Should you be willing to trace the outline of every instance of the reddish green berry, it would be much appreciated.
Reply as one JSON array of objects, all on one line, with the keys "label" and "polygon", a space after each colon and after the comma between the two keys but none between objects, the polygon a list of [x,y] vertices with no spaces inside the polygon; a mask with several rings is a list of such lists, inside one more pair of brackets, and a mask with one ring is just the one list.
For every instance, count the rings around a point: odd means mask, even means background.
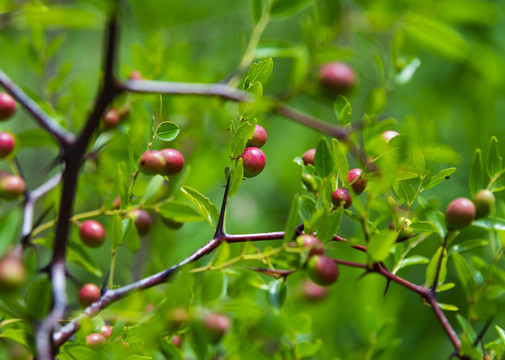
[{"label": "reddish green berry", "polygon": [[80,237],[83,242],[90,247],[96,248],[101,246],[105,242],[106,236],[105,230],[103,226],[98,222],[94,220],[87,220],[81,224],[79,232]]},{"label": "reddish green berry", "polygon": [[7,132],[0,132],[0,158],[4,158],[11,154],[14,149],[16,144],[15,139],[13,135]]},{"label": "reddish green berry", "polygon": [[78,299],[79,299],[79,303],[84,307],[86,307],[90,305],[96,301],[100,298],[100,290],[98,286],[92,283],[88,283],[88,284],[83,285],[79,292]]},{"label": "reddish green berry", "polygon": [[148,150],[141,155],[139,163],[139,170],[143,173],[149,175],[153,175],[162,173],[165,169],[166,161],[163,155],[160,151],[154,150]]},{"label": "reddish green berry", "polygon": [[100,332],[105,338],[109,339],[112,333],[113,328],[109,325],[105,324],[101,327]]},{"label": "reddish green berry", "polygon": [[265,130],[262,126],[258,125],[256,125],[253,136],[249,141],[248,139],[247,146],[250,147],[255,147],[260,148],[266,143],[267,139],[267,134]]},{"label": "reddish green berry", "polygon": [[111,129],[115,128],[119,124],[120,118],[120,116],[118,110],[114,108],[110,108],[104,115],[102,119],[102,123],[103,123],[105,129]]},{"label": "reddish green berry", "polygon": [[175,347],[180,348],[182,344],[182,341],[180,336],[176,335],[174,335],[172,339],[172,343]]},{"label": "reddish green berry", "polygon": [[27,277],[25,268],[23,263],[19,257],[11,255],[8,255],[0,260],[0,291],[7,292],[15,290],[21,287],[25,282]]},{"label": "reddish green berry", "polygon": [[86,337],[86,343],[89,347],[94,348],[98,348],[103,346],[107,343],[107,339],[106,338],[103,334],[99,333],[92,333]]},{"label": "reddish green berry", "polygon": [[356,83],[356,75],[353,69],[347,64],[340,62],[331,62],[322,65],[319,70],[319,80],[322,85],[326,88],[338,94],[350,92],[354,87]]},{"label": "reddish green berry", "polygon": [[383,132],[381,135],[385,142],[388,143],[395,137],[399,135],[401,135],[397,132],[392,130],[390,130]]},{"label": "reddish green berry", "polygon": [[346,209],[350,207],[352,203],[352,199],[350,194],[346,189],[340,188],[333,192],[332,197],[332,202],[334,206],[338,208],[339,207],[343,205],[344,209]]},{"label": "reddish green berry", "polygon": [[315,162],[314,163],[316,149],[309,149],[303,154],[302,158],[304,165],[306,165],[310,164],[314,166]]},{"label": "reddish green berry", "polygon": [[367,184],[367,180],[364,175],[362,170],[358,168],[357,168],[350,170],[348,173],[348,182],[351,183],[351,186],[354,191],[357,195],[361,194],[366,188]]},{"label": "reddish green berry", "polygon": [[323,255],[317,255],[313,256],[309,259],[307,267],[310,279],[315,283],[321,286],[327,286],[337,281],[339,273],[337,266],[333,260]]},{"label": "reddish green berry", "polygon": [[221,314],[213,313],[209,313],[204,316],[203,323],[204,329],[206,330],[210,343],[217,343],[224,335],[228,331],[231,326],[231,320],[226,316]]},{"label": "reddish green berry", "polygon": [[135,70],[133,70],[130,75],[129,79],[134,80],[142,80],[144,79],[142,75],[139,71]]},{"label": "reddish green berry", "polygon": [[324,253],[324,245],[316,236],[308,234],[304,234],[297,237],[296,240],[297,244],[301,247],[308,249],[310,249],[309,254],[309,256],[319,255],[323,255]]},{"label": "reddish green berry", "polygon": [[151,216],[145,211],[140,209],[136,209],[132,211],[131,210],[130,216],[132,219],[137,230],[140,235],[143,235],[148,233],[151,227],[152,221]]},{"label": "reddish green berry", "polygon": [[16,175],[11,175],[7,174],[0,178],[0,197],[1,197],[7,200],[13,200],[17,198],[23,194],[26,188],[25,181],[20,177]]},{"label": "reddish green berry", "polygon": [[495,197],[492,191],[488,190],[481,190],[473,197],[472,201],[476,208],[476,218],[481,218],[486,216],[490,214],[494,208],[495,204]]},{"label": "reddish green berry", "polygon": [[261,150],[256,147],[247,147],[244,151],[240,157],[243,159],[244,176],[249,178],[254,177],[261,173],[266,165],[266,158],[262,150]]},{"label": "reddish green berry", "polygon": [[164,169],[163,174],[168,175],[173,175],[179,173],[183,169],[184,163],[184,158],[182,154],[178,151],[174,149],[167,148],[160,151],[164,158],[166,163]]},{"label": "reddish green berry", "polygon": [[309,300],[315,301],[320,300],[327,296],[328,292],[328,288],[319,285],[315,283],[311,280],[310,279],[306,279],[302,284],[302,294]]},{"label": "reddish green berry", "polygon": [[10,118],[15,113],[17,106],[15,100],[8,94],[4,92],[0,92],[0,121],[6,120]]},{"label": "reddish green berry", "polygon": [[471,224],[475,218],[476,214],[476,208],[472,201],[466,198],[457,198],[452,201],[447,208],[445,215],[446,225],[448,229],[457,230],[461,229]]}]

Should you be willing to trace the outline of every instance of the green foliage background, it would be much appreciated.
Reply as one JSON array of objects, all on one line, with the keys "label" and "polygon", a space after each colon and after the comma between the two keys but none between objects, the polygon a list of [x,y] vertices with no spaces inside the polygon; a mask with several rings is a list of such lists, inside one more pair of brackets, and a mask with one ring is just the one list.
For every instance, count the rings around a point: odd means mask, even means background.
[{"label": "green foliage background", "polygon": [[[436,155],[436,169],[458,167],[450,179],[423,195],[442,212],[451,199],[461,196],[470,197],[468,182],[473,152],[478,147],[486,154],[490,136],[505,137],[505,24],[503,2],[463,0],[411,1],[375,1],[297,0],[286,6],[289,11],[273,18],[260,41],[257,58],[272,57],[275,65],[271,78],[264,84],[265,94],[287,96],[289,105],[337,125],[333,107],[335,98],[321,90],[314,81],[320,63],[337,60],[348,62],[356,70],[360,82],[349,98],[353,110],[352,123],[361,123],[373,89],[385,89],[388,99],[378,118],[396,118],[395,131],[415,136],[427,160]],[[286,350],[301,342],[309,355],[311,346],[320,347],[314,359],[446,359],[453,349],[432,312],[419,301],[419,296],[393,284],[385,297],[386,280],[373,274],[360,279],[361,270],[340,267],[341,276],[324,301],[313,303],[302,298],[299,287],[303,271],[287,278],[288,297],[280,313],[267,304],[266,291],[253,286],[271,279],[239,270],[227,274],[229,301],[216,301],[224,277],[215,273],[177,276],[174,284],[139,293],[111,307],[102,317],[122,316],[142,320],[146,304],[168,300],[169,307],[196,295],[200,305],[235,315],[234,331],[223,340],[231,358],[252,359],[274,358],[287,360],[294,355]],[[89,0],[64,3],[0,1],[0,67],[68,128],[77,132],[89,113],[100,77],[103,25],[107,2]],[[125,2],[120,35],[120,76],[125,79],[136,68],[148,79],[208,83],[221,81],[237,67],[254,26],[250,0],[214,0],[180,1],[134,0]],[[135,160],[147,147],[152,116],[178,123],[182,134],[168,146],[180,149],[191,169],[185,184],[208,196],[217,205],[221,202],[231,140],[230,121],[238,117],[237,104],[216,99],[178,96],[132,95],[130,118],[111,135],[111,142],[99,155],[97,161],[88,161],[82,172],[75,212],[91,211],[103,204],[110,206],[118,192],[117,163],[128,160],[129,146]],[[257,117],[269,134],[264,150],[268,164],[260,176],[246,181],[228,206],[227,230],[231,233],[283,231],[293,195],[305,193],[300,180],[300,167],[292,160],[318,144],[322,134],[277,115],[268,113]],[[151,235],[141,239],[140,250],[133,256],[125,245],[119,249],[115,283],[121,285],[173,265],[209,240],[214,232],[206,221],[185,224],[181,230],[171,231],[157,219]],[[47,170],[58,149],[38,128],[25,111],[20,110],[12,121],[0,124],[0,129],[13,131],[19,138],[18,159],[25,171],[28,188],[36,188],[48,175]],[[19,206],[3,202],[1,206],[1,249],[18,242],[21,214]],[[396,61],[420,64],[408,82],[392,84],[396,75],[391,49],[392,39],[404,39]],[[465,318],[466,300],[460,286],[440,295],[441,302],[457,305]],[[89,252],[105,274],[110,264],[110,245]],[[416,283],[424,283],[425,268],[420,265],[400,270],[400,275]],[[339,234],[349,238],[362,238],[360,227],[344,218]],[[430,258],[440,244],[436,237],[426,239],[415,252]],[[100,283],[104,277],[95,277],[72,263],[69,271],[82,281]],[[337,246],[329,252],[358,261],[364,258]],[[480,229],[467,229],[459,240],[487,237]],[[78,311],[77,288],[69,283],[70,308]],[[133,193],[141,196],[150,178],[141,175]],[[37,268],[48,263],[50,254],[40,247]],[[39,214],[57,198],[56,190],[38,208]],[[448,281],[460,285],[453,265],[449,264]],[[180,292],[176,284],[194,284],[191,293]],[[499,214],[503,215],[503,195],[497,192]],[[503,313],[498,313],[494,323],[505,327]],[[498,337],[494,329],[488,330],[487,341]],[[460,332],[455,316],[448,314],[453,326]],[[0,345],[0,357],[7,357],[5,344]],[[231,253],[238,253],[241,246],[232,244]],[[109,230],[111,217],[102,217]],[[388,227],[390,218],[377,225]],[[486,248],[475,251],[485,257]],[[186,200],[180,191],[175,199]],[[288,1],[276,2],[281,9]],[[358,163],[349,157],[352,168]]]}]

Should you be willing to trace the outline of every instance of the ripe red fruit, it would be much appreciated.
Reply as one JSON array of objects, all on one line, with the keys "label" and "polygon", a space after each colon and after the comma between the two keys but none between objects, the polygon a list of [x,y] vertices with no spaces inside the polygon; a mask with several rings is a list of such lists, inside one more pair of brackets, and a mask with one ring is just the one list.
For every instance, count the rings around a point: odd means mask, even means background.
[{"label": "ripe red fruit", "polygon": [[315,283],[321,286],[327,286],[335,282],[338,278],[339,272],[337,266],[333,260],[323,255],[316,255],[309,259],[307,267],[310,279]]},{"label": "ripe red fruit", "polygon": [[346,209],[350,207],[352,203],[352,199],[350,194],[346,189],[340,188],[333,192],[332,197],[332,202],[335,207],[339,207],[343,204],[344,209]]},{"label": "ripe red fruit", "polygon": [[103,123],[105,129],[112,129],[116,127],[119,123],[120,119],[120,116],[118,110],[114,108],[110,108],[104,115],[102,119],[102,123]]},{"label": "ripe red fruit", "polygon": [[244,172],[244,176],[249,178],[254,177],[261,173],[264,168],[266,164],[266,158],[262,150],[261,150],[256,147],[247,147],[244,151],[240,156],[243,160]]},{"label": "ripe red fruit", "polygon": [[106,339],[110,338],[113,329],[112,328],[110,325],[104,324],[101,328],[100,332]]},{"label": "ripe red fruit", "polygon": [[391,139],[399,135],[401,135],[397,132],[392,130],[390,130],[383,132],[381,135],[385,142],[388,143],[392,140]]},{"label": "ripe red fruit", "polygon": [[83,285],[79,292],[79,297],[78,295],[79,303],[84,307],[86,307],[90,305],[96,301],[100,298],[100,290],[98,286],[92,283],[88,283],[88,284]]},{"label": "ripe red fruit", "polygon": [[106,236],[105,230],[103,226],[98,222],[94,220],[87,220],[81,224],[79,232],[80,237],[83,242],[90,247],[96,248],[101,246],[105,242]]},{"label": "ripe red fruit", "polygon": [[305,248],[310,249],[309,254],[309,256],[319,255],[323,255],[324,253],[324,245],[316,236],[307,234],[297,236],[296,240],[297,244],[301,247]]},{"label": "ripe red fruit", "polygon": [[117,196],[114,201],[113,206],[114,209],[120,209],[121,205],[120,200],[120,198],[121,197]]},{"label": "ripe red fruit", "polygon": [[175,347],[180,348],[182,343],[182,341],[180,337],[181,336],[175,335],[172,339],[172,343]]},{"label": "ripe red fruit", "polygon": [[140,235],[143,235],[149,232],[152,222],[151,216],[145,211],[140,209],[136,209],[132,211],[131,210],[130,216],[132,219],[137,230]]},{"label": "ripe red fruit", "polygon": [[307,299],[315,301],[316,300],[320,300],[327,296],[328,292],[328,289],[315,283],[311,280],[310,279],[306,279],[302,284],[302,293]]},{"label": "ripe red fruit", "polygon": [[4,292],[12,291],[20,287],[25,283],[26,279],[26,271],[22,261],[19,257],[8,255],[0,260],[0,291],[6,291]]},{"label": "ripe red fruit", "polygon": [[3,92],[1,93],[0,94],[0,121],[9,119],[15,112],[17,106],[15,100],[8,94],[4,92]]},{"label": "ripe red fruit", "polygon": [[0,180],[0,197],[1,197],[7,200],[13,200],[17,198],[23,194],[26,188],[25,181],[20,177],[16,175],[4,175]]},{"label": "ripe red fruit", "polygon": [[136,70],[133,70],[130,75],[129,79],[134,80],[142,80],[144,79],[140,72]]},{"label": "ripe red fruit", "polygon": [[160,174],[165,169],[166,161],[163,155],[160,151],[154,150],[148,150],[141,155],[139,163],[139,170],[145,174],[151,175]]},{"label": "ripe red fruit", "polygon": [[259,125],[256,125],[253,136],[252,138],[248,140],[247,145],[249,147],[255,147],[260,148],[266,143],[267,139],[267,133],[263,127]]},{"label": "ripe red fruit", "polygon": [[106,344],[107,340],[105,336],[100,333],[93,333],[87,336],[86,337],[86,344],[92,348],[97,348],[102,346]]},{"label": "ripe red fruit", "polygon": [[169,175],[173,175],[179,173],[183,169],[184,163],[184,158],[182,154],[178,151],[174,149],[167,148],[160,151],[165,160],[165,166],[162,174]]},{"label": "ripe red fruit", "polygon": [[316,149],[309,149],[303,154],[302,158],[304,165],[310,164],[314,166],[315,164],[314,160],[315,156]]},{"label": "ripe red fruit", "polygon": [[495,197],[492,191],[488,190],[481,190],[473,197],[472,201],[476,208],[476,218],[480,218],[489,215],[494,208],[495,204]]},{"label": "ripe red fruit", "polygon": [[322,65],[319,70],[319,74],[318,74],[320,83],[326,88],[334,92],[339,94],[348,92],[353,89],[356,83],[356,75],[353,69],[348,65],[344,63],[340,62],[331,62]]},{"label": "ripe red fruit", "polygon": [[224,335],[229,329],[231,325],[230,319],[226,316],[221,314],[213,313],[209,313],[204,316],[203,323],[205,329],[208,335],[209,341],[213,343],[217,343]]},{"label": "ripe red fruit", "polygon": [[350,170],[348,173],[348,180],[351,185],[352,188],[357,195],[361,194],[366,188],[367,184],[367,180],[363,174],[362,170],[358,168],[357,168]]},{"label": "ripe red fruit", "polygon": [[15,139],[13,135],[7,132],[0,132],[0,158],[4,158],[11,154],[15,146]]},{"label": "ripe red fruit", "polygon": [[445,215],[446,225],[448,229],[457,230],[461,229],[472,223],[475,218],[476,214],[476,208],[472,201],[466,198],[461,197],[453,200],[447,208]]}]

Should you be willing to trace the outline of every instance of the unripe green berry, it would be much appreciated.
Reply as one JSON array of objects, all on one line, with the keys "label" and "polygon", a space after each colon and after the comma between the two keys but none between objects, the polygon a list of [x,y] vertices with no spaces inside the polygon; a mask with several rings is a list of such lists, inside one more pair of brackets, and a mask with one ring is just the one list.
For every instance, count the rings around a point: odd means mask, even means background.
[{"label": "unripe green berry", "polygon": [[25,283],[27,275],[23,263],[19,257],[11,255],[8,255],[0,260],[0,291],[7,292],[15,290],[21,287]]},{"label": "unripe green berry", "polygon": [[24,192],[26,188],[25,182],[20,176],[7,174],[0,178],[0,197],[1,197],[7,200],[14,200],[21,196]]},{"label": "unripe green berry", "polygon": [[490,214],[494,208],[495,204],[495,197],[492,191],[484,189],[486,190],[481,190],[473,197],[472,201],[476,208],[476,218],[481,218],[486,216]]}]

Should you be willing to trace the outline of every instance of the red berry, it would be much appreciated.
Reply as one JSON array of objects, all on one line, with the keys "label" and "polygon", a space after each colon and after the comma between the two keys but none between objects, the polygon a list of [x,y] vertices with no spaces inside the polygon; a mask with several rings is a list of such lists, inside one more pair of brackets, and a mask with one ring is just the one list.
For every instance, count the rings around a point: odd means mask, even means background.
[{"label": "red berry", "polygon": [[17,106],[15,100],[8,94],[4,92],[0,93],[0,120],[6,120],[10,118],[15,112]]},{"label": "red berry", "polygon": [[160,151],[165,160],[165,165],[164,169],[163,174],[168,175],[173,175],[179,173],[183,169],[184,163],[184,158],[182,154],[178,151],[174,149],[167,148]]},{"label": "red berry", "polygon": [[351,185],[352,188],[357,195],[361,194],[366,188],[367,184],[367,180],[364,176],[362,170],[358,168],[357,168],[350,170],[348,173],[348,180]]},{"label": "red berry", "polygon": [[142,80],[144,79],[142,75],[139,71],[135,70],[134,69],[131,73],[129,78],[132,80]]},{"label": "red berry", "polygon": [[4,158],[11,154],[15,146],[15,139],[13,135],[7,132],[0,132],[0,158]]},{"label": "red berry", "polygon": [[107,338],[106,340],[105,336],[100,333],[92,333],[86,337],[86,344],[92,348],[97,348],[102,346],[106,344],[107,342]]},{"label": "red berry", "polygon": [[356,75],[353,69],[348,65],[344,63],[340,62],[332,62],[324,64],[320,67],[319,72],[319,80],[322,85],[326,88],[336,93],[344,93],[348,92],[353,89],[356,83]]},{"label": "red berry", "polygon": [[120,119],[120,116],[118,110],[114,108],[110,108],[104,115],[102,119],[102,123],[103,123],[105,129],[112,129],[116,127],[119,123]]},{"label": "red berry", "polygon": [[100,332],[104,337],[108,339],[111,336],[112,332],[112,327],[110,325],[104,324],[101,328]]},{"label": "red berry", "polygon": [[4,291],[6,292],[14,290],[20,287],[25,283],[26,279],[26,271],[22,261],[19,257],[8,255],[0,260],[0,291]]},{"label": "red berry", "polygon": [[240,157],[243,159],[244,172],[244,176],[249,178],[254,177],[261,173],[264,168],[266,164],[266,158],[262,150],[261,150],[256,147],[247,147],[244,151]]},{"label": "red berry", "polygon": [[392,130],[390,130],[383,132],[381,135],[385,142],[388,143],[391,141],[392,137],[393,138],[399,135],[401,135],[397,132]]},{"label": "red berry", "polygon": [[350,207],[352,203],[352,199],[350,194],[346,189],[340,188],[333,192],[332,197],[332,202],[335,207],[339,207],[343,204],[344,209],[346,209]]},{"label": "red berry", "polygon": [[94,220],[87,220],[81,224],[79,233],[82,241],[87,245],[94,248],[99,247],[105,242],[106,236],[105,230],[103,226],[98,222]]},{"label": "red berry", "polygon": [[306,279],[302,284],[302,292],[305,297],[310,300],[320,300],[327,296],[328,292],[328,289],[315,283],[311,280],[310,279]]},{"label": "red berry", "polygon": [[322,255],[316,255],[309,259],[307,267],[309,274],[310,279],[315,283],[322,286],[326,286],[331,284],[335,282],[338,278],[339,272],[336,264],[332,259]]},{"label": "red berry", "polygon": [[303,154],[302,158],[304,165],[310,164],[314,166],[315,164],[314,160],[315,156],[316,149],[309,149]]},{"label": "red berry", "polygon": [[182,343],[182,341],[180,337],[181,336],[176,335],[174,337],[173,335],[172,341],[173,345],[178,348],[180,348]]},{"label": "red berry", "polygon": [[98,286],[92,283],[88,283],[88,284],[83,285],[79,292],[79,303],[84,307],[86,307],[90,305],[96,301],[100,298],[100,290]]},{"label": "red berry", "polygon": [[120,200],[120,198],[121,197],[117,196],[114,201],[113,206],[114,209],[120,209],[121,205]]},{"label": "red berry", "polygon": [[209,313],[204,316],[204,322],[203,324],[209,336],[209,341],[213,343],[217,343],[224,335],[229,329],[231,325],[231,321],[227,316],[215,313]]},{"label": "red berry", "polygon": [[476,210],[475,206],[471,200],[462,197],[453,200],[447,208],[445,215],[446,225],[448,229],[457,230],[461,229],[472,223],[475,218],[476,214]]},{"label": "red berry", "polygon": [[159,174],[164,171],[166,163],[165,159],[161,152],[156,150],[148,150],[141,155],[139,165],[139,170],[145,174],[152,175]]},{"label": "red berry", "polygon": [[488,190],[481,190],[473,197],[472,201],[476,208],[476,218],[480,218],[489,215],[494,208],[495,204],[495,197],[492,191]]},{"label": "red berry", "polygon": [[7,200],[13,200],[17,198],[23,194],[26,188],[25,181],[20,177],[16,175],[4,175],[0,180],[0,196]]},{"label": "red berry", "polygon": [[255,147],[260,148],[266,143],[267,139],[267,133],[263,127],[259,125],[256,125],[253,136],[249,141],[248,139],[247,146],[250,147]]},{"label": "red berry", "polygon": [[131,210],[130,216],[132,219],[137,230],[140,235],[143,235],[149,232],[152,222],[151,216],[145,211],[140,209],[136,209],[132,211]]},{"label": "red berry", "polygon": [[297,236],[296,241],[298,245],[304,248],[310,249],[309,254],[309,256],[319,255],[323,255],[324,253],[324,245],[316,236],[307,234]]}]

